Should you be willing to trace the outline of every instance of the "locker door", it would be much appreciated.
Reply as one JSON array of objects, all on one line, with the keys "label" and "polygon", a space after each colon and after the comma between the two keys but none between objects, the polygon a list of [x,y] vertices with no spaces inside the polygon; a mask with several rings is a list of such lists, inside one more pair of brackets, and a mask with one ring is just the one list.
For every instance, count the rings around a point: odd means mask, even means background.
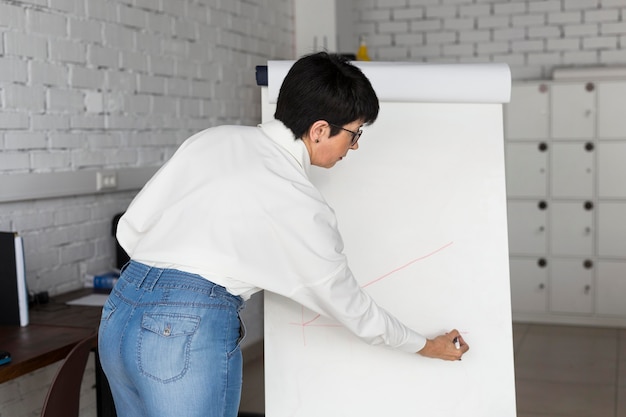
[{"label": "locker door", "polygon": [[598,209],[598,255],[602,257],[613,257],[626,258],[626,202],[600,202]]},{"label": "locker door", "polygon": [[593,202],[589,201],[582,202],[551,202],[550,211],[550,247],[552,255],[581,256],[591,256],[593,252],[593,214],[595,206]]},{"label": "locker door", "polygon": [[577,313],[590,314],[593,310],[593,264],[590,260],[570,259],[553,259],[551,262],[551,274],[550,309],[552,312],[565,313]]},{"label": "locker door", "polygon": [[537,84],[521,85],[517,84],[512,86],[510,103],[506,104],[504,112],[505,116],[505,135],[507,139],[525,139],[534,140],[547,138],[549,133],[548,126],[548,92],[549,88],[547,84]]},{"label": "locker door", "polygon": [[519,312],[547,312],[547,266],[545,260],[541,259],[534,259],[510,258],[511,283],[512,303],[512,310]]},{"label": "locker door", "polygon": [[[598,194],[600,198],[626,198],[626,142],[622,142],[602,143],[598,145]],[[626,121],[626,112],[623,117]]]},{"label": "locker door", "polygon": [[577,83],[575,84],[568,84],[552,85],[551,90],[551,134],[554,139],[590,139],[594,137],[595,133],[595,87],[593,83]]},{"label": "locker door", "polygon": [[550,170],[551,184],[551,193],[552,197],[561,198],[584,198],[591,199],[593,196],[594,174],[594,156],[595,144],[589,140],[589,142],[567,143],[553,143],[551,146],[551,166]]},{"label": "locker door", "polygon": [[545,254],[547,250],[547,237],[546,233],[547,211],[547,206],[545,202],[541,201],[508,201],[508,206],[509,252],[515,254],[520,254],[535,255]]},{"label": "locker door", "polygon": [[547,165],[548,145],[544,142],[538,142],[536,143],[507,143],[505,149],[505,161],[507,193],[508,197],[545,197],[547,194]]},{"label": "locker door", "polygon": [[626,107],[626,82],[604,82],[598,84],[598,137],[601,139],[614,139],[619,138],[626,139],[626,118],[624,114]]},{"label": "locker door", "polygon": [[596,310],[598,314],[626,316],[626,302],[623,300],[626,293],[626,262],[608,261],[598,261],[597,290],[597,306]]}]

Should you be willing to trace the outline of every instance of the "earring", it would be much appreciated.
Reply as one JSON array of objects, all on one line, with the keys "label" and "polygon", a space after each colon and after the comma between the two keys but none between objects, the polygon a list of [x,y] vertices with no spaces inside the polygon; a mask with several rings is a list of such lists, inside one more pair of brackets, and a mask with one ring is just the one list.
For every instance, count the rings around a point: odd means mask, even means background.
[{"label": "earring", "polygon": [[317,139],[316,138],[315,143],[319,143],[320,141],[321,140]]}]

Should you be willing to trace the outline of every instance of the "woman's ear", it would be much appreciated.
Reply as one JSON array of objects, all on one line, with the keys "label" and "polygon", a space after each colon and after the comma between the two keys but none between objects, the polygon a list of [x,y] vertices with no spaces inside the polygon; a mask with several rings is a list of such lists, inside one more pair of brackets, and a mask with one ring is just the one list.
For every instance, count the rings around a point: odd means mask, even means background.
[{"label": "woman's ear", "polygon": [[329,125],[327,121],[323,120],[318,120],[311,125],[308,131],[308,136],[312,142],[319,143],[321,139],[323,139],[325,135],[328,135],[329,129]]}]

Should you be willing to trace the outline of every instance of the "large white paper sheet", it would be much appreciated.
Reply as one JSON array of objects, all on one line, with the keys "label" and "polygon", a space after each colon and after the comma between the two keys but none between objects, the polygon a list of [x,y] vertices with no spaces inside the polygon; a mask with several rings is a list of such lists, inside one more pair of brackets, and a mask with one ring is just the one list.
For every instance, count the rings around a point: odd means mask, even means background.
[{"label": "large white paper sheet", "polygon": [[[409,325],[430,338],[457,326],[472,348],[461,362],[446,362],[367,345],[334,322],[273,293],[265,292],[265,335],[266,415],[273,417],[363,416],[508,417],[516,416],[505,191],[502,105],[497,103],[466,103],[454,98],[450,103],[381,102],[381,112],[375,124],[366,127],[358,149],[330,170],[315,169],[311,177],[336,212],[350,265],[361,286],[381,305]],[[265,101],[263,115],[272,115],[273,104]],[[464,77],[450,68],[450,78]]]}]

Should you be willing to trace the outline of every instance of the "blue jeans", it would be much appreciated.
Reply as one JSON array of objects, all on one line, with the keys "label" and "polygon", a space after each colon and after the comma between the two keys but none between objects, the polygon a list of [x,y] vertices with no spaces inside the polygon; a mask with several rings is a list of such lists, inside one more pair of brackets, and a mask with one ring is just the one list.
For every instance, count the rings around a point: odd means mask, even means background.
[{"label": "blue jeans", "polygon": [[124,269],[120,278],[103,308],[99,332],[99,353],[102,366],[110,384],[118,417],[235,417],[238,411],[242,381],[242,355],[239,346],[244,332],[239,317],[239,311],[245,304],[240,297],[231,295],[223,288],[199,276],[171,269],[152,268],[132,260]]}]

